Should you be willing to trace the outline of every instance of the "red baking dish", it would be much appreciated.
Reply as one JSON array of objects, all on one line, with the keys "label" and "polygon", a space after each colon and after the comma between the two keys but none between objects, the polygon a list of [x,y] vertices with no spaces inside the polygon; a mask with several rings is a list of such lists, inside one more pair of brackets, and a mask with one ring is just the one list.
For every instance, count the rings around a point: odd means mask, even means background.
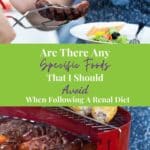
[{"label": "red baking dish", "polygon": [[3,116],[8,116],[13,118],[16,117],[23,119],[31,120],[56,126],[57,127],[76,134],[85,137],[89,137],[91,141],[97,144],[97,150],[128,150],[130,132],[131,120],[131,116],[129,112],[119,106],[118,111],[116,115],[112,121],[107,125],[101,124],[87,119],[77,115],[70,112],[67,112],[59,107],[52,108],[32,107],[0,107],[0,115]]}]

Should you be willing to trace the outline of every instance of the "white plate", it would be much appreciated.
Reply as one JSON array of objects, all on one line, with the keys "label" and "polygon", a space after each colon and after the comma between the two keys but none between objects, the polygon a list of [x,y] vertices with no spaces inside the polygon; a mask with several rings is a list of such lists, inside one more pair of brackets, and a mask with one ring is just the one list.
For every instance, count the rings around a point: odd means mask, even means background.
[{"label": "white plate", "polygon": [[[124,22],[95,22],[93,23],[89,23],[76,26],[72,28],[71,27],[70,33],[75,37],[79,39],[86,40],[84,41],[95,43],[111,43],[109,42],[104,42],[91,40],[87,35],[88,31],[94,26],[95,27],[111,27],[119,25],[121,25],[125,26],[127,24]],[[123,33],[125,36],[124,32]]]},{"label": "white plate", "polygon": [[[124,24],[124,26],[120,32],[123,35],[128,36],[126,37],[130,40],[134,38],[138,28],[138,25],[136,24],[131,24],[123,22],[92,22],[94,23],[89,23],[76,26],[72,28],[71,27],[70,33],[75,37],[91,43],[91,42],[94,43],[105,43],[103,42],[99,42],[92,40],[86,35],[89,30],[94,26],[103,27],[110,27],[120,24]],[[145,26],[143,30],[140,33],[138,37],[139,41],[140,39],[141,44],[150,44],[150,27]],[[110,42],[106,42],[107,44],[109,43],[110,45]]]}]

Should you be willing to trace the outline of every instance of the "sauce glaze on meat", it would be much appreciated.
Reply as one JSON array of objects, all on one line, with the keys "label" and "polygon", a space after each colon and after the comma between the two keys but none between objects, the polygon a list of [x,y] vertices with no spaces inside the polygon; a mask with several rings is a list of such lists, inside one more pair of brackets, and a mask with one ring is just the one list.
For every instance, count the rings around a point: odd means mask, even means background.
[{"label": "sauce glaze on meat", "polygon": [[82,139],[77,138],[69,139],[68,136],[70,133],[65,132],[56,128],[56,127],[43,124],[39,123],[32,123],[28,121],[27,121],[12,119],[6,118],[8,119],[2,119],[0,122],[0,150],[96,150],[96,145],[91,143],[86,143],[81,140]]},{"label": "sauce glaze on meat", "polygon": [[52,6],[48,8],[40,11],[38,12],[45,18],[49,18],[47,19],[58,21],[62,21],[66,20],[68,21],[77,19],[85,15],[88,11],[89,6],[89,2],[86,0],[84,0],[77,4],[75,4],[71,6],[63,6],[56,4],[55,5],[50,3],[50,0],[37,0],[35,5],[37,9],[38,8],[42,8],[46,6]]}]

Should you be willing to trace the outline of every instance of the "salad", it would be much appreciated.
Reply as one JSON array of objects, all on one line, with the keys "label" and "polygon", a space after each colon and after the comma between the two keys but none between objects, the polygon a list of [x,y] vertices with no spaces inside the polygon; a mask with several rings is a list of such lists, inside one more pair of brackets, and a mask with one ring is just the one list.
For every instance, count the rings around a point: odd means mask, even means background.
[{"label": "salad", "polygon": [[106,27],[104,28],[92,27],[87,34],[88,37],[92,40],[99,42],[105,42],[114,43],[123,44],[127,44],[129,42],[127,36],[123,35],[122,36],[119,32],[122,27],[121,26],[117,26],[115,27]]}]

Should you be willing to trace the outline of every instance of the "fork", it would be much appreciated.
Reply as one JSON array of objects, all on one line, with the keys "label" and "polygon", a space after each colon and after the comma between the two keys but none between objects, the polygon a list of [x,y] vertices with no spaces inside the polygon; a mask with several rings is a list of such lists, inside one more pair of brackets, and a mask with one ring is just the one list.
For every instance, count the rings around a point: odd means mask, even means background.
[{"label": "fork", "polygon": [[19,25],[25,29],[38,28],[45,30],[51,29],[52,28],[56,28],[60,27],[60,26],[65,24],[69,22],[66,20],[65,20],[59,25],[53,25],[53,20],[47,19],[47,20],[35,25],[28,26],[24,25],[23,20],[24,19],[28,17],[28,16],[34,14],[32,13],[36,13],[43,10],[47,9],[51,7],[53,7],[57,8],[59,6],[52,6],[48,5],[50,6],[46,6],[42,8],[39,8],[28,11],[25,13],[24,13],[22,17],[18,19],[16,17],[10,16],[6,16],[6,17],[11,19],[15,21],[15,24],[14,22],[13,27],[17,26],[15,25]]},{"label": "fork", "polygon": [[137,31],[134,38],[135,39],[130,40],[129,43],[130,44],[140,44],[140,39],[139,41],[138,36],[141,30],[144,28],[145,24],[141,23],[140,24],[139,22]]}]

